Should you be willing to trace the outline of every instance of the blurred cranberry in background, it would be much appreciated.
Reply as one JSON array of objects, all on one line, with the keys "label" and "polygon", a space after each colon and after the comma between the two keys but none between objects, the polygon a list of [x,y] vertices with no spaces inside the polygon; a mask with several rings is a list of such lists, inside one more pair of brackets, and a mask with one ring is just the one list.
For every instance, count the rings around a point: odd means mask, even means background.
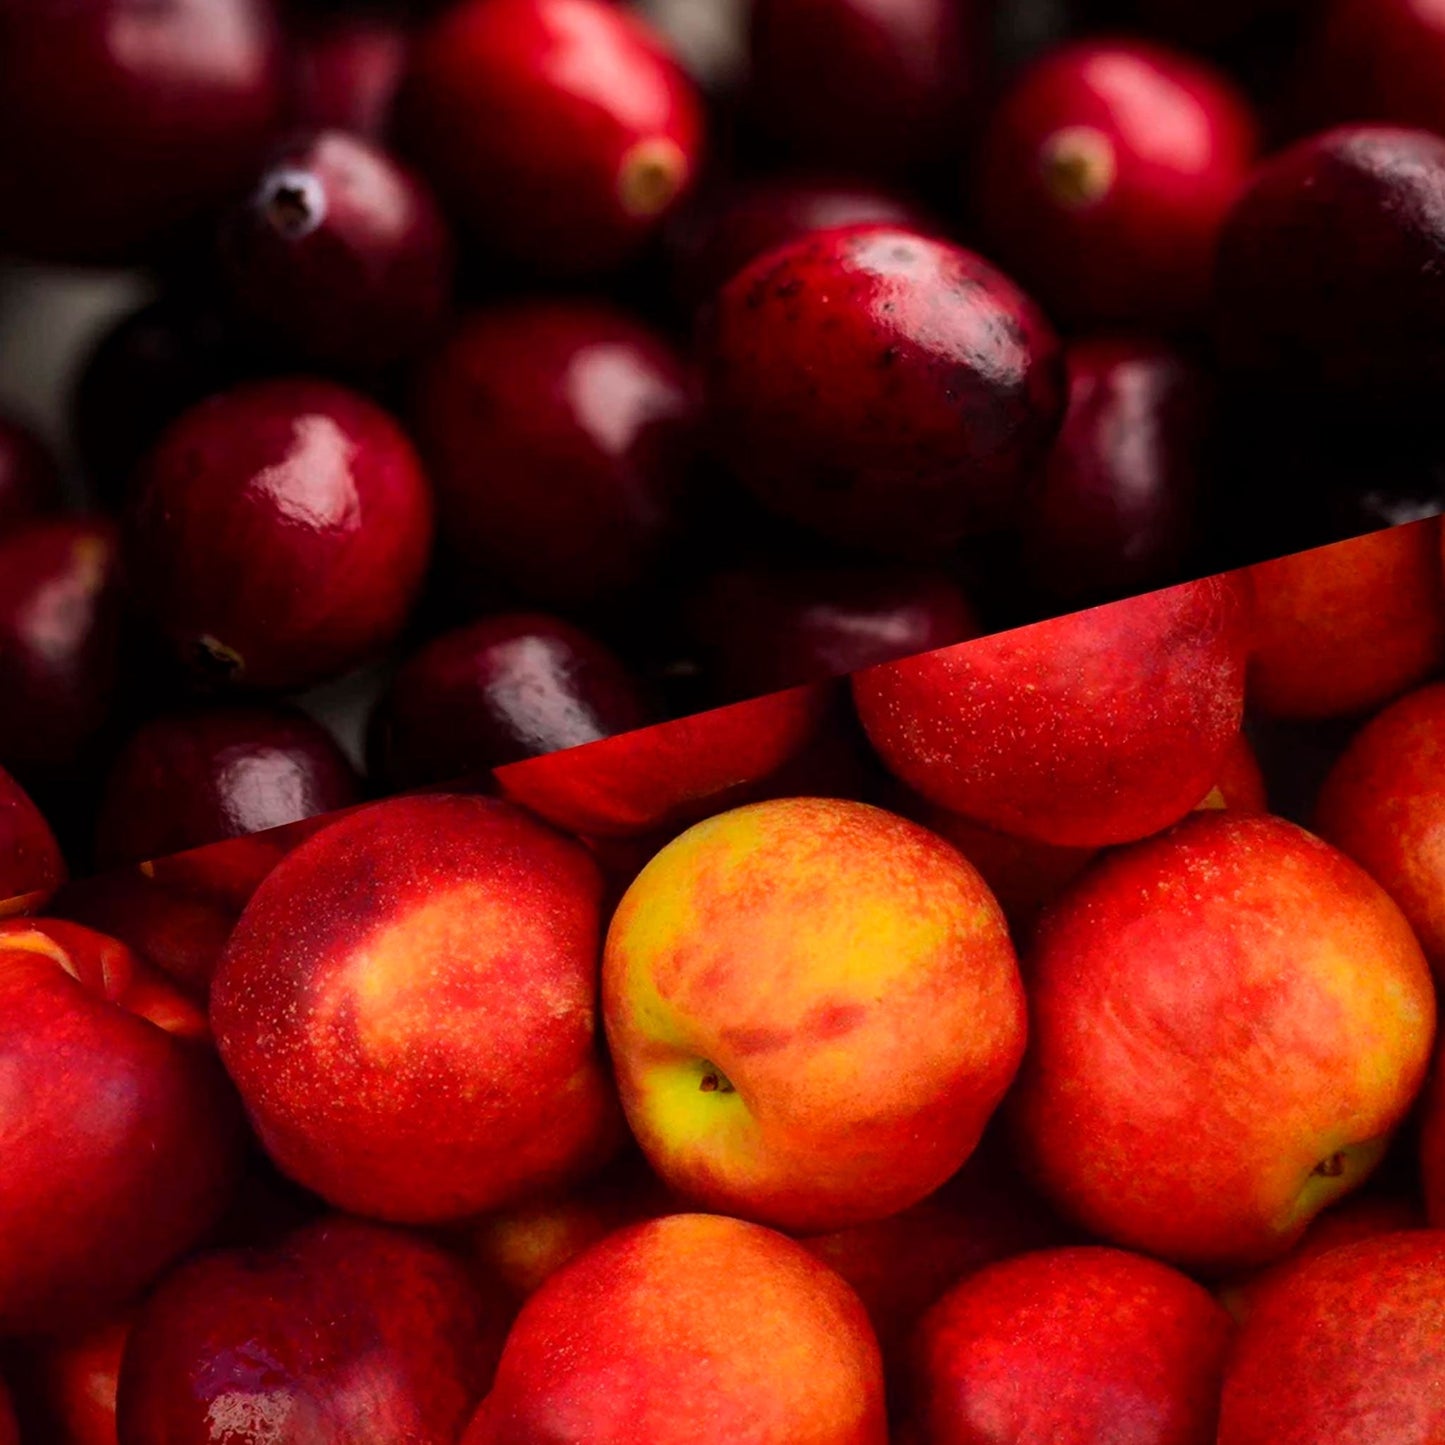
[{"label": "blurred cranberry in background", "polygon": [[263,151],[281,118],[284,95],[279,38],[267,0],[7,0],[0,8],[0,223],[0,248],[50,260],[110,262],[135,258],[167,237],[174,228],[224,201]]},{"label": "blurred cranberry in background", "polygon": [[1126,323],[1171,328],[1197,321],[1204,311],[1218,229],[1248,176],[1258,141],[1249,104],[1224,73],[1195,58],[1147,43],[1083,41],[1053,50],[1034,62],[1011,84],[988,122],[978,158],[978,211],[1000,261],[1032,289],[1059,320],[1078,325]]},{"label": "blurred cranberry in background", "polygon": [[600,643],[565,621],[540,614],[507,614],[466,625],[431,640],[405,661],[376,705],[368,733],[368,762],[372,773],[389,787],[406,788],[464,778],[521,759],[576,746],[644,726],[653,719],[639,686],[621,661]]},{"label": "blurred cranberry in background", "polygon": [[1165,344],[1152,340],[1119,338],[1081,341],[1068,352],[1070,394],[1064,428],[1044,468],[1042,488],[1026,512],[1023,526],[1024,552],[1032,584],[1043,594],[1063,602],[1083,602],[1143,590],[1177,579],[1197,531],[1197,511],[1203,483],[1203,454],[1211,416],[1209,376],[1198,364]]},{"label": "blurred cranberry in background", "polygon": [[555,606],[600,602],[634,588],[659,566],[680,527],[694,457],[697,400],[691,372],[665,340],[625,313],[595,302],[560,300],[516,303],[471,315],[422,370],[414,391],[413,421],[435,485],[444,547],[459,564],[538,602]]},{"label": "blurred cranberry in background", "polygon": [[35,433],[15,418],[0,414],[0,535],[14,531],[19,525],[54,509],[60,501],[59,475],[54,459]]},{"label": "blurred cranberry in background", "polygon": [[377,371],[412,354],[437,335],[451,299],[453,252],[448,225],[425,183],[376,145],[341,130],[326,130],[288,144],[273,154],[244,202],[230,214],[221,236],[222,265],[232,305],[241,321],[302,359],[350,371]]},{"label": "blurred cranberry in background", "polygon": [[10,775],[0,767],[0,918],[40,910],[65,879],[66,869],[58,844],[48,824],[33,802]]},{"label": "blurred cranberry in background", "polygon": [[369,139],[381,139],[389,129],[393,104],[408,57],[409,32],[396,16],[368,11],[308,14],[293,22],[288,37],[290,95],[289,118],[300,130],[341,129]]},{"label": "blurred cranberry in background", "polygon": [[461,0],[422,26],[397,103],[401,142],[453,213],[485,251],[538,274],[568,276],[606,272],[626,261],[650,238],[696,180],[704,124],[699,96],[662,41],[635,13],[602,0]]}]

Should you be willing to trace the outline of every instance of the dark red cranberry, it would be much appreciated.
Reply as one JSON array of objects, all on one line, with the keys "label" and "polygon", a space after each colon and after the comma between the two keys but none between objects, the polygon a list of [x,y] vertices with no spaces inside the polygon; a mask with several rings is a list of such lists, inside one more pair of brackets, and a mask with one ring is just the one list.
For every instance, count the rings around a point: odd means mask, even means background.
[{"label": "dark red cranberry", "polygon": [[846,225],[881,222],[927,232],[932,222],[912,203],[886,192],[860,183],[805,176],[779,176],[737,181],[709,196],[680,217],[668,237],[675,293],[686,308],[693,309],[712,298],[731,277],[759,256],[805,234]]},{"label": "dark red cranberry", "polygon": [[222,235],[222,263],[234,308],[247,323],[305,360],[355,371],[376,371],[405,358],[436,336],[450,302],[454,253],[447,225],[426,185],[375,143],[332,129],[288,144],[273,155],[245,202],[230,217]]},{"label": "dark red cranberry", "polygon": [[796,0],[755,0],[751,14],[749,106],[762,128],[796,160],[893,176],[912,172],[957,150],[967,107],[976,84],[983,45],[983,11],[975,0]]},{"label": "dark red cranberry", "polygon": [[1240,389],[1269,391],[1327,417],[1347,410],[1357,416],[1413,422],[1439,417],[1440,397],[1445,394],[1445,138],[1424,132],[1383,127],[1349,127],[1304,140],[1267,161],[1230,215],[1221,237],[1214,292],[1215,332],[1221,361]]},{"label": "dark red cranberry", "polygon": [[1059,600],[1082,601],[1143,590],[1175,581],[1195,535],[1203,455],[1210,419],[1209,382],[1201,369],[1172,348],[1152,340],[1102,339],[1080,342],[1069,350],[1069,401],[1064,426],[1045,467],[1042,487],[1026,514],[1023,530],[1025,558],[1036,589]]},{"label": "dark red cranberry", "polygon": [[692,627],[719,695],[727,699],[749,697],[832,677],[977,637],[980,625],[959,586],[944,574],[915,567],[877,566],[787,568],[756,566],[719,572],[704,583],[691,608]]},{"label": "dark red cranberry", "polygon": [[1445,6],[1438,0],[1328,0],[1301,62],[1297,101],[1302,120],[1309,128],[1369,120],[1445,133]]},{"label": "dark red cranberry", "polygon": [[1248,103],[1225,76],[1197,59],[1141,42],[1086,42],[1060,47],[1029,66],[1010,87],[988,123],[978,165],[978,200],[981,218],[1000,257],[1059,319],[1073,324],[1138,323],[1173,326],[1198,319],[1208,296],[1211,263],[1219,227],[1246,180],[1256,152],[1256,128]]},{"label": "dark red cranberry", "polygon": [[392,787],[409,788],[461,778],[522,759],[580,745],[646,725],[652,718],[638,685],[620,659],[587,634],[561,620],[538,614],[514,614],[483,619],[433,639],[405,662],[376,706],[367,742],[371,772]]},{"label": "dark red cranberry", "polygon": [[632,588],[654,569],[674,536],[695,444],[696,392],[684,363],[662,339],[631,317],[600,304],[558,301],[515,304],[470,316],[424,370],[416,392],[414,421],[437,491],[442,536],[450,553],[472,568],[546,604],[562,605],[606,599]]},{"label": "dark red cranberry", "polygon": [[30,798],[4,769],[0,767],[0,918],[41,910],[65,879],[66,869],[58,844],[47,822]]},{"label": "dark red cranberry", "polygon": [[393,103],[408,58],[409,32],[393,17],[380,14],[342,12],[307,17],[289,35],[290,119],[295,126],[306,131],[336,128],[374,139],[381,138],[389,128]]},{"label": "dark red cranberry", "polygon": [[230,838],[257,832],[352,805],[359,799],[359,781],[346,758],[328,732],[306,715],[289,708],[231,707],[161,716],[144,723],[123,745],[106,780],[97,824],[95,854],[102,867],[144,861]]},{"label": "dark red cranberry", "polygon": [[70,517],[33,522],[0,540],[0,763],[21,771],[69,766],[108,720],[116,689],[121,611],[118,547],[112,524],[100,518]]},{"label": "dark red cranberry", "polygon": [[125,542],[128,577],[143,608],[179,659],[202,684],[280,688],[303,687],[346,670],[378,652],[399,633],[420,590],[432,539],[432,505],[428,485],[411,444],[390,416],[366,398],[332,383],[312,379],[282,378],[245,384],[197,405],[172,424],[142,467],[129,510]]},{"label": "dark red cranberry", "polygon": [[169,423],[197,402],[240,381],[259,365],[230,322],[212,303],[184,294],[169,294],[125,316],[102,337],[83,366],[71,400],[72,432],[88,477],[98,496],[107,503],[119,503],[138,463]]},{"label": "dark red cranberry", "polygon": [[703,116],[695,88],[651,29],[636,14],[603,0],[460,0],[429,23],[417,38],[398,103],[399,126],[407,146],[450,209],[486,248],[537,273],[572,275],[610,270],[634,254],[687,192],[698,168]]},{"label": "dark red cranberry", "polygon": [[1061,349],[1045,317],[1013,283],[972,252],[898,228],[863,226],[807,236],[759,259],[732,280],[719,296],[707,349],[709,424],[717,444],[741,481],[775,511],[838,541],[902,553],[946,549],[961,538],[1015,522],[1036,467],[1056,433],[1065,397]]},{"label": "dark red cranberry", "polygon": [[59,501],[59,474],[54,458],[32,430],[12,417],[0,416],[0,534],[14,531],[18,526],[54,509]]},{"label": "dark red cranberry", "polygon": [[256,162],[280,118],[284,96],[278,37],[267,0],[10,0],[0,8],[0,206],[0,246],[53,260],[108,261],[135,257],[178,225],[225,200]]}]

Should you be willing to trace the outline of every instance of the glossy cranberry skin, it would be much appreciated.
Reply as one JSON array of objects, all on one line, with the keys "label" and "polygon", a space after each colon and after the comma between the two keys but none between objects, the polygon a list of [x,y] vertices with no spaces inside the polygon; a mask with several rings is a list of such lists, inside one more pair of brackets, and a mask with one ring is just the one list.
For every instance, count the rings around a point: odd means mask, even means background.
[{"label": "glossy cranberry skin", "polygon": [[300,377],[248,383],[200,403],[170,426],[142,468],[127,515],[125,534],[126,573],[142,607],[180,662],[204,685],[294,689],[334,676],[376,654],[399,633],[420,590],[432,538],[432,503],[426,479],[409,441],[390,416],[364,397],[330,382]]},{"label": "glossy cranberry skin", "polygon": [[471,315],[427,365],[415,390],[413,422],[437,491],[441,538],[454,559],[538,602],[556,606],[590,603],[629,591],[656,568],[677,531],[696,443],[697,399],[691,373],[665,340],[629,316],[598,303],[561,300],[517,303]]},{"label": "glossy cranberry skin", "polygon": [[956,151],[976,81],[984,39],[982,7],[974,0],[799,0],[755,0],[751,14],[749,45],[749,105],[761,128],[795,160],[878,174],[905,175]]},{"label": "glossy cranberry skin", "polygon": [[1225,216],[1247,179],[1257,147],[1256,129],[1248,103],[1225,76],[1199,60],[1149,44],[1085,42],[1058,48],[1026,68],[1007,91],[989,121],[979,156],[977,180],[980,216],[997,255],[1060,321],[1075,325],[1132,323],[1175,327],[1195,320],[1206,306],[1215,241]]},{"label": "glossy cranberry skin", "polygon": [[1269,159],[1232,212],[1222,232],[1214,289],[1215,336],[1221,363],[1240,389],[1270,392],[1324,416],[1414,422],[1437,417],[1445,379],[1445,138],[1419,131],[1364,126],[1340,128],[1306,140]]},{"label": "glossy cranberry skin", "polygon": [[562,620],[540,614],[510,614],[483,619],[432,639],[404,663],[377,704],[368,734],[369,770],[391,787],[408,788],[456,780],[530,757],[580,745],[645,726],[653,718],[641,688],[618,657],[586,633]]},{"label": "glossy cranberry skin", "polygon": [[685,308],[692,309],[711,299],[728,280],[759,256],[806,234],[847,225],[879,223],[927,232],[933,224],[912,202],[863,183],[805,175],[762,177],[735,181],[709,196],[678,218],[667,239],[675,292]]},{"label": "glossy cranberry skin", "polygon": [[289,34],[290,121],[300,130],[340,129],[374,140],[382,138],[389,129],[393,104],[409,53],[409,36],[404,26],[388,14],[344,13],[309,16]]},{"label": "glossy cranberry skin", "polygon": [[65,517],[36,521],[0,540],[0,745],[0,764],[18,769],[45,769],[70,765],[108,720],[117,682],[122,603],[118,543],[111,522],[95,517]]},{"label": "glossy cranberry skin", "polygon": [[130,736],[113,763],[104,788],[96,832],[95,858],[102,867],[138,862],[275,827],[349,806],[359,800],[360,785],[347,759],[325,729],[300,712],[288,708],[230,707],[160,716],[145,723]]},{"label": "glossy cranberry skin", "polygon": [[448,226],[426,184],[378,145],[340,130],[328,130],[288,144],[273,155],[243,205],[232,214],[222,233],[221,259],[233,306],[242,319],[301,359],[350,371],[377,371],[416,352],[437,335],[451,300],[453,253]]},{"label": "glossy cranberry skin", "polygon": [[1023,528],[1024,554],[1032,583],[1041,593],[1062,601],[1098,600],[1180,581],[1180,569],[1195,537],[1203,458],[1210,420],[1210,383],[1202,368],[1171,347],[1155,340],[1114,338],[1080,341],[1068,351],[1069,401],[1063,428],[1045,466],[1041,489],[1026,514]]},{"label": "glossy cranberry skin", "polygon": [[0,767],[0,918],[40,910],[65,880],[66,868],[57,842],[47,822],[28,795],[4,769]]},{"label": "glossy cranberry skin", "polygon": [[55,509],[59,501],[59,475],[54,459],[35,433],[17,420],[0,414],[0,535],[12,532],[21,524]]},{"label": "glossy cranberry skin", "polygon": [[282,114],[283,85],[278,38],[268,0],[6,0],[0,7],[0,133],[8,142],[0,152],[0,250],[15,250],[49,260],[109,262],[140,256],[175,227],[223,201],[257,161]]},{"label": "glossy cranberry skin", "polygon": [[635,13],[602,0],[461,0],[429,21],[417,38],[398,102],[398,122],[403,142],[450,210],[488,251],[539,274],[571,276],[609,271],[636,253],[688,191],[698,167],[703,128],[701,104],[693,86],[657,36]]},{"label": "glossy cranberry skin", "polygon": [[834,540],[883,550],[914,552],[945,549],[965,536],[994,530],[1017,519],[1038,462],[1057,431],[1064,399],[1062,352],[1047,319],[1013,283],[972,252],[895,227],[857,227],[818,233],[762,256],[732,280],[719,296],[706,348],[709,433],[739,479],[769,508]]},{"label": "glossy cranberry skin", "polygon": [[803,683],[822,680],[966,640],[978,635],[981,627],[960,587],[944,573],[920,567],[878,566],[787,567],[762,565],[729,569],[713,575],[703,585],[690,607],[691,628],[718,696],[727,700],[756,696]]}]

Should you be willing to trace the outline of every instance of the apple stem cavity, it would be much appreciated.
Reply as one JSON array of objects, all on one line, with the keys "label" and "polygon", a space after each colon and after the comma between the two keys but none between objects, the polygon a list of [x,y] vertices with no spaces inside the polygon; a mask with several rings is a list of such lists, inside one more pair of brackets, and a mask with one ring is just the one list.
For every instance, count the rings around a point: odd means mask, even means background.
[{"label": "apple stem cavity", "polygon": [[715,1066],[709,1063],[704,1063],[704,1071],[699,1085],[700,1091],[708,1093],[725,1093],[730,1094],[735,1092],[734,1087],[729,1079]]},{"label": "apple stem cavity", "polygon": [[1338,1151],[1322,1161],[1316,1166],[1314,1173],[1319,1176],[1327,1178],[1339,1178],[1345,1173],[1346,1159],[1343,1151]]}]

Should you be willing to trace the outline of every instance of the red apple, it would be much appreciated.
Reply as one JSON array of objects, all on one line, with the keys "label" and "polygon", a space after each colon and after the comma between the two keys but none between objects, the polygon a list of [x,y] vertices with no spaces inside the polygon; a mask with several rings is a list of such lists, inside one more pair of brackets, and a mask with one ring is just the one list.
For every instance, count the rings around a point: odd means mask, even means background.
[{"label": "red apple", "polygon": [[909,786],[940,806],[998,830],[1064,847],[1094,847],[1142,838],[1180,819],[1214,786],[1242,722],[1248,626],[1247,592],[1235,577],[1227,576],[1190,584],[872,669],[852,680],[860,717],[884,763]]},{"label": "red apple", "polygon": [[1233,1270],[1283,1254],[1318,1212],[1369,1176],[1424,1081],[1435,1025],[1435,998],[1424,956],[1396,906],[1362,870],[1324,843],[1282,819],[1211,811],[1197,814],[1170,832],[1107,856],[1045,915],[1028,960],[1033,1041],[1015,1096],[1015,1121],[1024,1155],[1054,1203],[1086,1228],[1111,1241],[1208,1270]]},{"label": "red apple", "polygon": [[[117,1445],[116,1400],[121,1359],[131,1326],[129,1313],[106,1321],[82,1334],[41,1343],[25,1358],[25,1367],[38,1418],[44,1426],[47,1445]],[[0,1445],[5,1438],[0,1430]]]},{"label": "red apple", "polygon": [[1445,589],[1441,582],[1440,523],[1430,519],[1253,566],[1250,570],[1255,590],[1256,642],[1250,665],[1249,694],[1251,705],[1276,718],[1317,719],[1369,711],[1421,681],[1445,662]]},{"label": "red apple", "polygon": [[662,850],[628,890],[612,919],[603,964],[603,1013],[619,1088],[634,1134],[663,1181],[705,1206],[798,1231],[820,1232],[887,1216],[923,1198],[964,1164],[1018,1067],[1026,1030],[1022,989],[1002,913],[976,871],[942,839],[881,809],[840,800],[784,799],[738,809],[698,824]]},{"label": "red apple", "polygon": [[996,1445],[1027,1440],[1059,1445],[1212,1445],[1231,1325],[1227,1314],[1202,1287],[1164,1264],[1115,1249],[1080,1247],[1040,1251],[990,1266],[954,1287],[926,1316],[911,1347],[910,1386],[903,1404],[927,1445]]},{"label": "red apple", "polygon": [[36,911],[44,906],[65,879],[66,867],[57,842],[47,822],[31,800],[10,775],[0,768],[0,919],[17,914]]},{"label": "red apple", "polygon": [[887,1445],[879,1351],[861,1304],[845,1283],[797,1244],[768,1229],[727,1218],[683,1213],[613,1233],[551,1278],[524,1306],[507,1340],[493,1386],[464,1437],[464,1445],[694,1445],[701,1440],[753,1445]]},{"label": "red apple", "polygon": [[292,1441],[331,1445],[452,1445],[491,1378],[507,1327],[508,1309],[503,1299],[483,1297],[461,1263],[421,1238],[359,1221],[331,1218],[305,1228],[269,1250],[212,1252],[178,1267],[142,1306],[126,1346],[120,1376],[118,1407],[119,1445],[209,1445]]},{"label": "red apple", "polygon": [[1445,1231],[1414,1231],[1370,1239],[1327,1253],[1262,1302],[1238,1336],[1225,1379],[1217,1445],[1435,1445],[1445,1434]]},{"label": "red apple", "polygon": [[211,1011],[217,1042],[264,1146],[282,1170],[341,1209],[400,1222],[442,1222],[499,1208],[585,1173],[603,1162],[617,1141],[616,1101],[597,1047],[596,1003],[602,879],[585,851],[504,802],[474,797],[432,795],[398,799],[363,808],[317,833],[280,862],[259,886],[230,939],[212,985]]},{"label": "red apple", "polygon": [[49,1330],[97,1315],[134,1293],[205,1235],[225,1208],[239,1173],[240,1132],[237,1106],[208,1045],[204,1015],[120,944],[71,922],[14,920],[0,924],[0,1151],[7,1163],[0,1177],[0,1334]]}]

